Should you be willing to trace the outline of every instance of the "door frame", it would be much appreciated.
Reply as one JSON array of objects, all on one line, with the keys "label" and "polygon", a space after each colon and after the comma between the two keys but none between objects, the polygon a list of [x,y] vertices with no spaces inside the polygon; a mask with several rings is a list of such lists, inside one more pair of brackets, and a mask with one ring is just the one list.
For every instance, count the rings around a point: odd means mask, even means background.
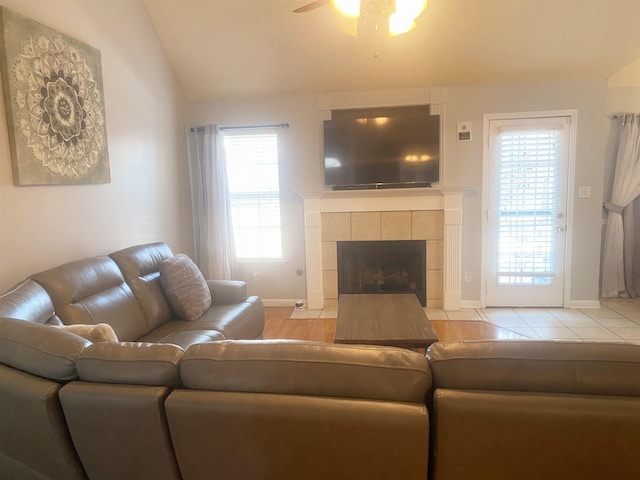
[{"label": "door frame", "polygon": [[487,249],[489,192],[488,180],[490,125],[490,121],[499,120],[512,120],[561,117],[570,117],[569,133],[568,158],[569,163],[567,170],[567,208],[566,217],[563,304],[564,308],[570,308],[571,302],[571,285],[573,230],[575,187],[575,171],[578,115],[576,108],[566,110],[556,110],[525,112],[499,113],[483,114],[482,185],[482,222],[481,245],[481,295],[480,302],[483,308],[486,307],[487,293]]}]

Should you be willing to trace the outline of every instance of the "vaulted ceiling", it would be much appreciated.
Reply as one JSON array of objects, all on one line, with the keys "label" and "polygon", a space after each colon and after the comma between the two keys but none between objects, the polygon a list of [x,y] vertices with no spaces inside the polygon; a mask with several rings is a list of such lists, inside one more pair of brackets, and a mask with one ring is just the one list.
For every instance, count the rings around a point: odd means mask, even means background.
[{"label": "vaulted ceiling", "polygon": [[327,5],[306,13],[291,12],[312,0],[143,0],[184,93],[189,99],[290,94],[475,84],[555,81],[610,77],[640,57],[640,0],[429,0],[428,8],[417,21],[418,27],[407,34],[374,40],[351,36],[338,29],[331,10]]}]

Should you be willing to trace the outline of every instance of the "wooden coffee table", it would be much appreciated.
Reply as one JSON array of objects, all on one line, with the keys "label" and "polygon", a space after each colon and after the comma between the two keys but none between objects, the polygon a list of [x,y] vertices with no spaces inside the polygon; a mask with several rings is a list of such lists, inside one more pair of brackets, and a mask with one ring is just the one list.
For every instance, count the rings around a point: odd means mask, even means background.
[{"label": "wooden coffee table", "polygon": [[382,345],[409,348],[426,348],[431,344],[438,341],[437,335],[430,323],[420,303],[414,294],[342,294],[339,298],[336,328],[334,338],[334,343]]}]

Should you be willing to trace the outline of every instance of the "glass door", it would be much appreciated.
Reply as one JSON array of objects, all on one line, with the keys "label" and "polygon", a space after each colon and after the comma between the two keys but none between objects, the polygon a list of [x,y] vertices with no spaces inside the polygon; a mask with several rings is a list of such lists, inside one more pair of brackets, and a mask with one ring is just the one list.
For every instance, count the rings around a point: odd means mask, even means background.
[{"label": "glass door", "polygon": [[487,224],[487,281],[486,306],[562,306],[564,301],[564,277],[567,198],[567,176],[569,161],[569,117],[496,120],[489,121],[489,156],[487,177],[488,199]]}]

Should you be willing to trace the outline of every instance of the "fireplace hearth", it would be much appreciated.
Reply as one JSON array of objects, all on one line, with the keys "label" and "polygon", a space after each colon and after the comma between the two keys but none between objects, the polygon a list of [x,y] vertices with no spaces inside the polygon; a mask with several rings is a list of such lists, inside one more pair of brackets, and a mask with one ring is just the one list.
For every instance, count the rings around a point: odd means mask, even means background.
[{"label": "fireplace hearth", "polygon": [[422,306],[426,306],[426,242],[422,240],[390,240],[386,241],[337,241],[338,285],[338,294],[367,294],[412,293],[416,295]]}]

